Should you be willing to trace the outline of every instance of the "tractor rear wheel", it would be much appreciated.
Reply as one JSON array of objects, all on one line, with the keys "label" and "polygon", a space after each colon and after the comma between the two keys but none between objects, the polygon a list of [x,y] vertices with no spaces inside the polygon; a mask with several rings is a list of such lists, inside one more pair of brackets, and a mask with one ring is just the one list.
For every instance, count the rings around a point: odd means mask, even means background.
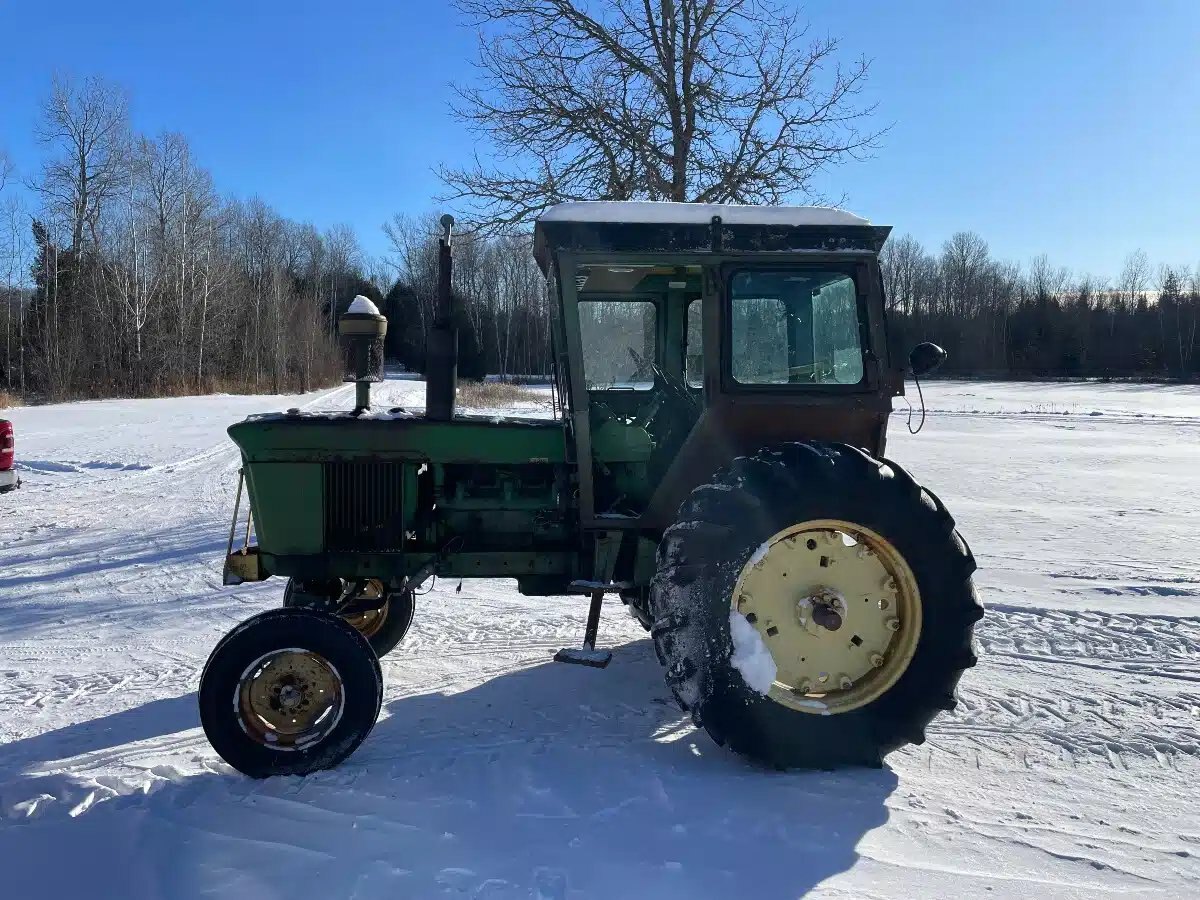
[{"label": "tractor rear wheel", "polygon": [[[345,613],[342,618],[357,629],[369,641],[377,656],[381,657],[393,650],[404,638],[413,621],[415,612],[415,599],[412,591],[387,592],[384,583],[379,579],[369,579],[359,597],[369,601],[383,599],[380,605]],[[342,580],[335,578],[302,581],[290,578],[285,589],[283,601],[284,608],[301,607],[328,611],[335,605],[343,587]]]},{"label": "tractor rear wheel", "polygon": [[970,580],[976,563],[942,503],[895,464],[842,444],[787,444],[737,459],[689,496],[660,544],[657,573],[651,585],[652,637],[670,687],[684,709],[719,743],[756,760],[781,768],[881,764],[883,755],[908,743],[923,743],[925,727],[939,711],[954,709],[956,685],[964,669],[973,666],[972,629],[983,613]]},{"label": "tractor rear wheel", "polygon": [[212,746],[227,763],[250,777],[308,773],[337,765],[354,751],[372,729],[380,711],[383,689],[379,661],[362,635],[339,617],[301,607],[264,612],[234,627],[214,648],[202,672],[198,694],[201,723]]}]

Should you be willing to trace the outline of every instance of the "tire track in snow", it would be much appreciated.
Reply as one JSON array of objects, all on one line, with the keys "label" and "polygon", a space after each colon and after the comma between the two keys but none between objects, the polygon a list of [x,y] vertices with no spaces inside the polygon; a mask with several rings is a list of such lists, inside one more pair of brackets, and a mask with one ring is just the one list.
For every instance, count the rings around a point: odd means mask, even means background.
[{"label": "tire track in snow", "polygon": [[1052,662],[1112,663],[1116,666],[1147,665],[1161,669],[1164,664],[1180,666],[1182,675],[1200,673],[1200,619],[1154,615],[1108,614],[1100,612],[989,606],[987,614],[976,628],[976,640],[987,655]]},{"label": "tire track in snow", "polygon": [[[1130,755],[1172,769],[1180,758],[1200,758],[1200,620],[1191,618],[1000,606],[990,608],[975,632],[981,663],[964,678],[956,712],[935,722],[929,729],[930,740],[941,747],[962,744],[987,752],[1050,765],[1095,762],[1123,770]],[[1101,674],[1081,681],[1075,673],[1082,667]]]}]

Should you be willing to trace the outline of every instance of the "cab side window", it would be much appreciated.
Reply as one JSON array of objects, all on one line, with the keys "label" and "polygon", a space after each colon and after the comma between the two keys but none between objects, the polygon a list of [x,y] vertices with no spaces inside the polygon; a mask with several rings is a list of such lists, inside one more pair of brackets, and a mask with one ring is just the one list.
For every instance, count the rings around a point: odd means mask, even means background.
[{"label": "cab side window", "polygon": [[857,296],[853,278],[839,271],[807,270],[747,270],[734,273],[730,283],[731,351],[731,372],[737,383],[751,385],[859,385],[864,376]]}]

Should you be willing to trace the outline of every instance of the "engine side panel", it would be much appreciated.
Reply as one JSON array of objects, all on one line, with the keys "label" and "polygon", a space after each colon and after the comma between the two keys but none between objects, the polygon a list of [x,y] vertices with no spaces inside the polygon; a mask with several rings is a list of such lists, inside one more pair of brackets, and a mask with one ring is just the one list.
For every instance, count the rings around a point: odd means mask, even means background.
[{"label": "engine side panel", "polygon": [[254,418],[230,427],[230,435],[241,449],[264,575],[407,578],[431,566],[437,575],[534,576],[565,582],[578,570],[577,518],[562,423],[555,421],[468,417],[437,423],[416,417],[357,419],[351,416],[284,415]]}]

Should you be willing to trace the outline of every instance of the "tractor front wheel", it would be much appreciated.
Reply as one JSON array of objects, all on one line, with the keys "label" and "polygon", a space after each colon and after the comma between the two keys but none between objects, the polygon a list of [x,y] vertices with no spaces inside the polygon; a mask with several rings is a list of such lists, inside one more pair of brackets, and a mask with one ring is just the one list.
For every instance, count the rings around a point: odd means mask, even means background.
[{"label": "tractor front wheel", "polygon": [[230,765],[250,777],[303,774],[335,766],[351,754],[371,731],[379,714],[383,690],[379,661],[362,635],[342,619],[326,613],[300,608],[270,610],[243,622],[226,635],[213,650],[202,673],[198,695],[201,723],[213,748]]},{"label": "tractor front wheel", "polygon": [[977,662],[972,649],[973,626],[983,613],[970,580],[976,563],[941,502],[897,465],[844,444],[788,444],[738,459],[690,495],[660,544],[657,573],[651,585],[652,635],[669,684],[682,706],[714,739],[751,758],[778,767],[880,766],[883,755],[905,744],[924,742],[924,728],[939,711],[955,707],[955,687],[963,671]]}]

